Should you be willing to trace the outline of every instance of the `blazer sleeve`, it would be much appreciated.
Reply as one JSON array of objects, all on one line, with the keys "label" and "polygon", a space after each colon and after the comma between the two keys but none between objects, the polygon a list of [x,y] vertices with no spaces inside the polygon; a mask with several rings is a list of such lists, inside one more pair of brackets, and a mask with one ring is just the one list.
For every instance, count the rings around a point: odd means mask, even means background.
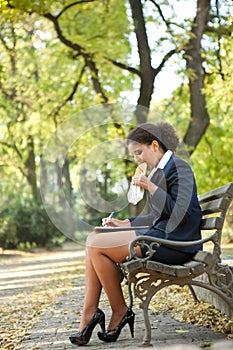
[{"label": "blazer sleeve", "polygon": [[145,215],[136,217],[132,217],[128,218],[130,220],[132,228],[134,226],[153,226],[154,218],[153,212],[151,212],[147,215]]}]

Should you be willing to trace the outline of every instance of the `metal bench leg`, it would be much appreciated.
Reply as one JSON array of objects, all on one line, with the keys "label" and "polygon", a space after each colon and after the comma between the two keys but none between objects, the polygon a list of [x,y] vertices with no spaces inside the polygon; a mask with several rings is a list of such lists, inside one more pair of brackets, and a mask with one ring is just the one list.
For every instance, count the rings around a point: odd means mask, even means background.
[{"label": "metal bench leg", "polygon": [[192,285],[188,285],[190,291],[192,295],[195,302],[198,303],[200,302],[198,298]]},{"label": "metal bench leg", "polygon": [[151,325],[149,320],[148,311],[149,302],[144,302],[142,306],[143,311],[144,323],[146,328],[145,331],[142,344],[141,343],[140,347],[147,347],[154,346],[151,343]]},{"label": "metal bench leg", "polygon": [[132,309],[133,307],[133,296],[131,287],[131,283],[127,280],[126,285],[127,283],[128,288],[129,300],[129,308]]},{"label": "metal bench leg", "polygon": [[[143,313],[145,328],[146,326],[145,331],[143,339],[143,342],[138,346],[143,347],[148,347],[153,346],[151,343],[151,327],[148,314],[148,308],[151,298],[150,298],[146,301],[142,302],[142,303],[140,307],[142,309]],[[129,298],[129,308],[132,308],[133,306],[133,297],[132,288],[132,283],[127,279],[128,290]]]}]

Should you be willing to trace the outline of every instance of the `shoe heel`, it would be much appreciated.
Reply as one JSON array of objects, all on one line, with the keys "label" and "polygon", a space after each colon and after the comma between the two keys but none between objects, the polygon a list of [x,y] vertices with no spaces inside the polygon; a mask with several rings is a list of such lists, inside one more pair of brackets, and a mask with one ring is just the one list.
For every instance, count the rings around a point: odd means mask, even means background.
[{"label": "shoe heel", "polygon": [[103,315],[104,316],[100,319],[99,324],[103,332],[105,332],[105,316]]},{"label": "shoe heel", "polygon": [[130,319],[128,321],[129,326],[132,338],[134,338],[134,325],[135,315],[132,315]]}]

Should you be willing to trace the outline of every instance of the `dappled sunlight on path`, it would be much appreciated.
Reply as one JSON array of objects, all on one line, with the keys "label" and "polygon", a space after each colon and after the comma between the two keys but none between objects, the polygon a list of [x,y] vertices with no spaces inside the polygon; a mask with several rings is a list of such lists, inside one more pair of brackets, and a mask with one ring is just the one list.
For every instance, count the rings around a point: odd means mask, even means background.
[{"label": "dappled sunlight on path", "polygon": [[4,255],[0,257],[0,304],[12,295],[17,295],[18,293],[30,291],[33,287],[49,280],[51,281],[56,273],[60,274],[77,270],[78,263],[76,262],[84,259],[84,250],[70,250],[66,251],[60,250],[53,252],[41,250],[41,251],[33,253],[16,252],[15,256],[12,250],[10,255],[7,251]]},{"label": "dappled sunlight on path", "polygon": [[[74,249],[53,251],[47,252],[42,250],[34,253],[23,253],[13,254],[7,251],[5,256],[0,256],[0,310],[1,314],[0,325],[0,348],[14,350],[47,350],[51,349],[60,350],[76,348],[69,341],[69,335],[77,330],[81,313],[85,291],[84,257],[86,253],[78,247]],[[189,345],[198,350],[201,343],[210,343],[214,341],[226,340],[227,336],[221,333],[214,332],[209,328],[195,326],[187,323],[175,321],[167,311],[152,314],[151,308],[152,340],[155,346],[162,350],[164,346],[171,346],[175,344],[185,344],[187,350]],[[144,329],[142,314],[136,301],[134,308],[136,314],[135,331],[135,338],[131,339],[128,327],[125,327],[116,343],[106,344],[99,341],[96,334],[98,330],[97,326],[88,347],[95,349],[118,349],[123,348],[138,349],[143,337]],[[110,309],[105,294],[102,292],[100,306],[106,314],[107,322],[110,318]],[[162,304],[163,298],[157,302]]]}]

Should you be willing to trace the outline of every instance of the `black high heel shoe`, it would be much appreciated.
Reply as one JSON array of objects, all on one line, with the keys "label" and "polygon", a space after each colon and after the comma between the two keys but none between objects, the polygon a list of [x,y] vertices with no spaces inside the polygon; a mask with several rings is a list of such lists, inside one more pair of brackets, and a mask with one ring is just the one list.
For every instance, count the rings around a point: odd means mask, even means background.
[{"label": "black high heel shoe", "polygon": [[80,346],[84,345],[88,343],[91,337],[92,333],[94,329],[97,324],[100,324],[101,327],[103,332],[105,332],[105,315],[103,311],[98,308],[97,309],[91,320],[87,326],[82,330],[79,332],[75,334],[70,336],[69,338],[71,342],[72,343]]},{"label": "black high heel shoe", "polygon": [[134,337],[134,322],[135,316],[134,312],[130,309],[129,308],[119,324],[112,330],[110,330],[102,332],[98,332],[98,335],[99,339],[105,342],[115,342],[118,338],[120,334],[123,327],[128,323],[129,325],[130,330],[132,338]]}]

